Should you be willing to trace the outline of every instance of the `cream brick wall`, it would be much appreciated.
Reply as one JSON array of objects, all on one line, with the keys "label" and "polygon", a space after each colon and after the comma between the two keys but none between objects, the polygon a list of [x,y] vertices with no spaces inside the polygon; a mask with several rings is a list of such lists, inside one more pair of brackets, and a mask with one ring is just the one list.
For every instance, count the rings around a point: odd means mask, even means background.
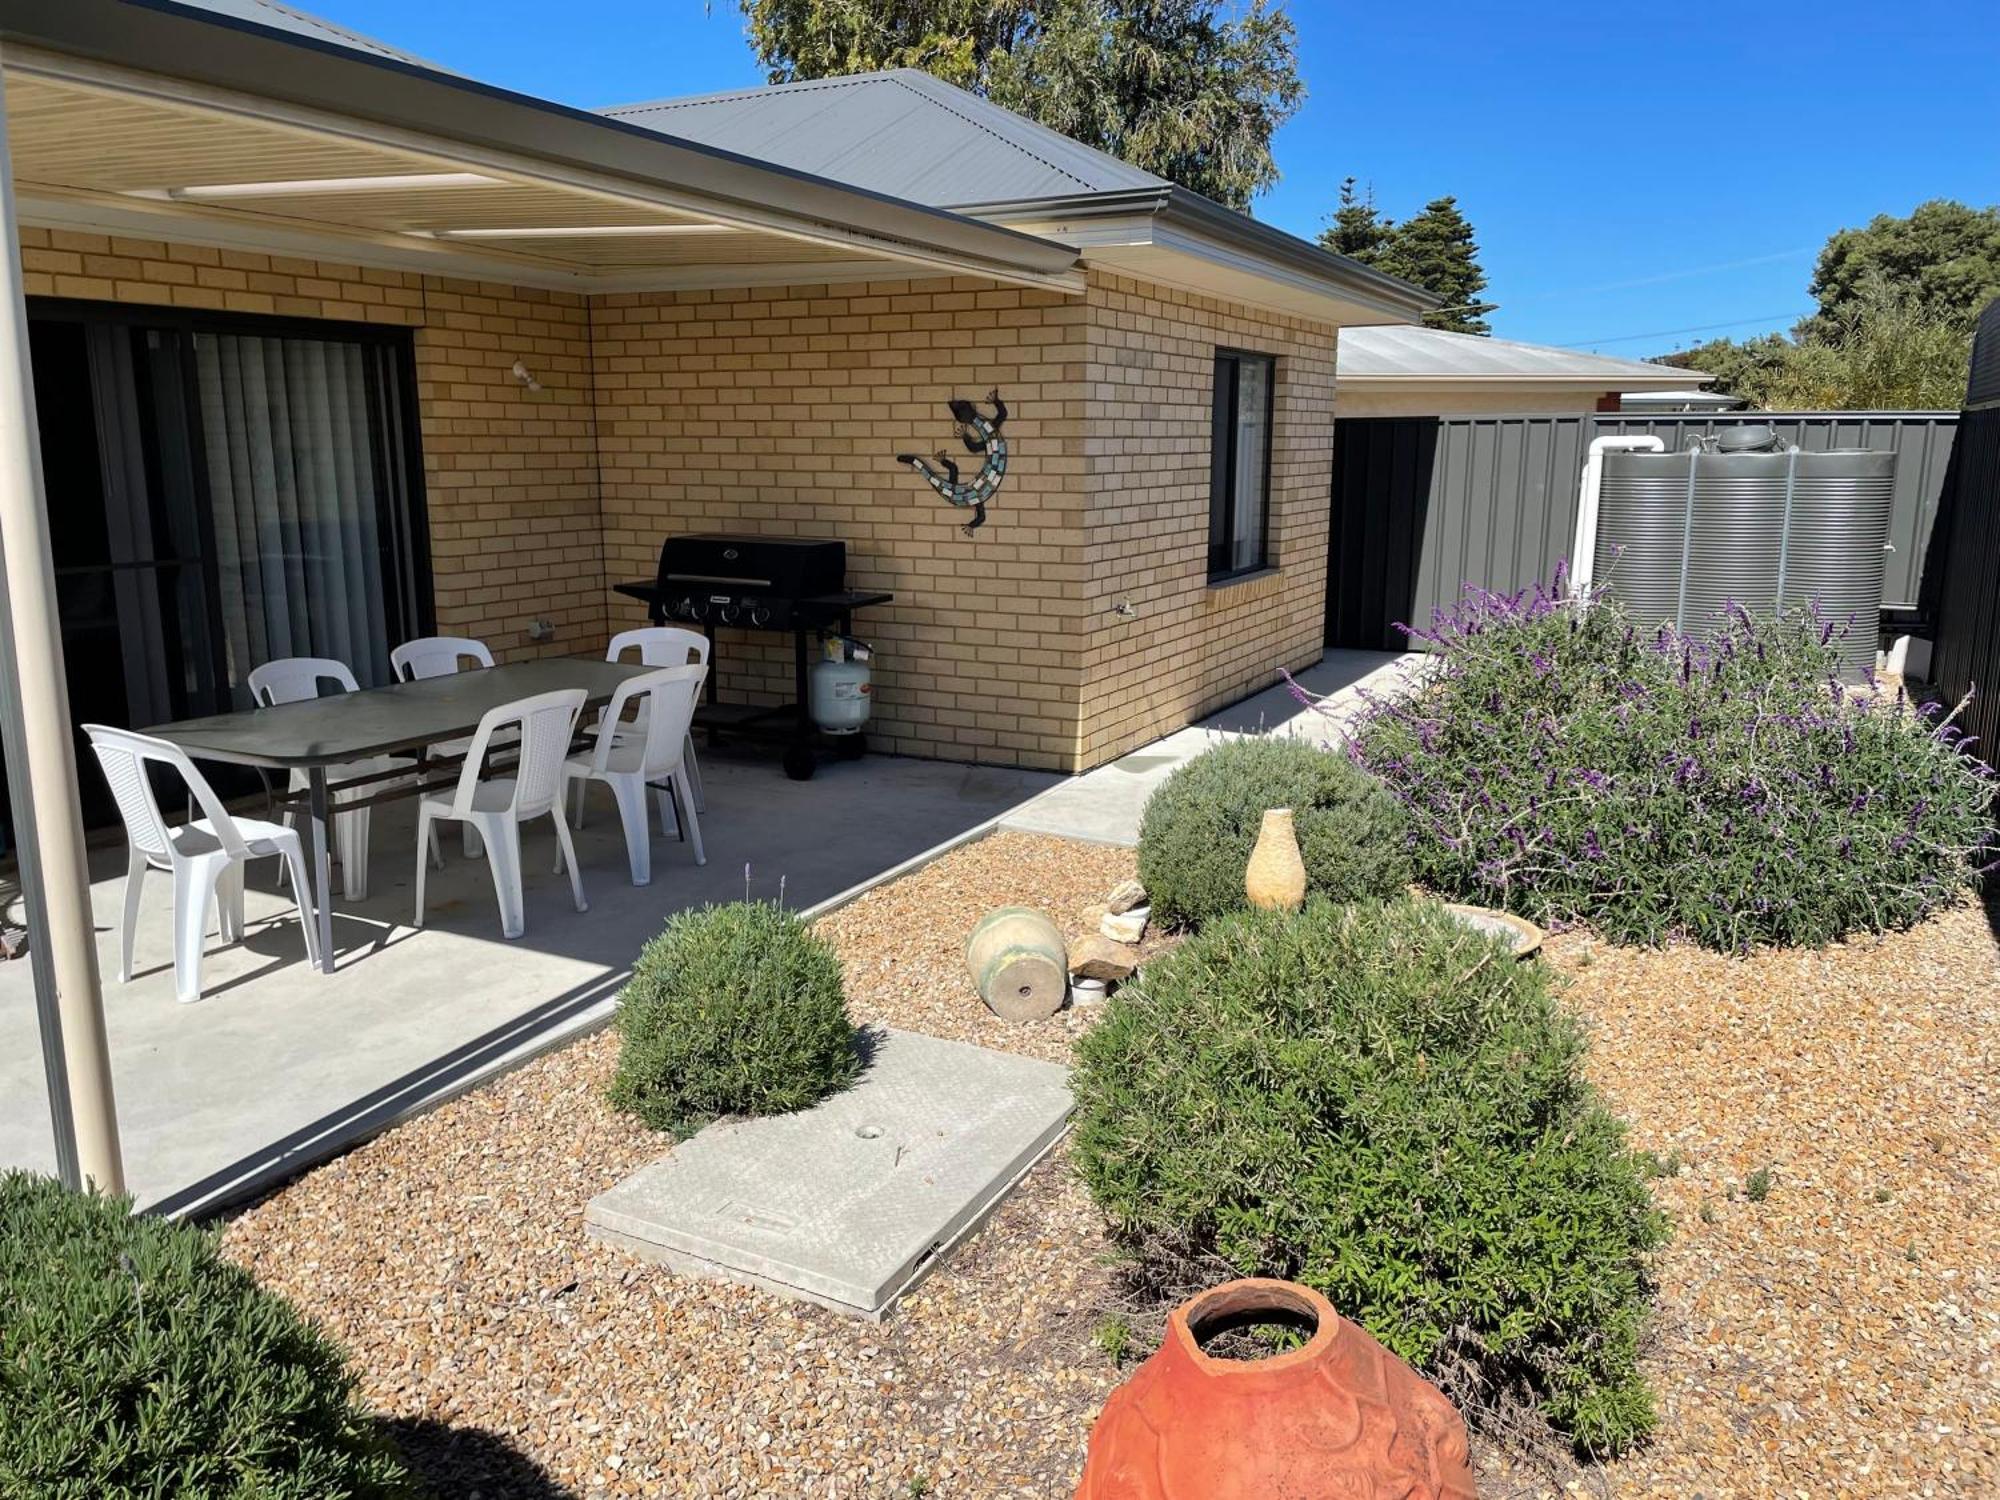
[{"label": "cream brick wall", "polygon": [[[1084,615],[1083,304],[1076,298],[959,279],[884,284],[613,296],[592,299],[609,580],[652,577],[662,536],[705,529],[838,538],[848,545],[849,587],[894,592],[895,602],[857,616],[856,632],[879,647],[871,742],[898,753],[1062,769],[1075,765],[1082,688]],[[945,399],[998,388],[1009,404],[1010,473],[986,525],[970,539],[960,532],[968,513],[951,509],[893,456],[954,446]],[[717,684],[723,699],[771,703],[791,697],[790,638],[725,631],[719,639]]]},{"label": "cream brick wall", "polygon": [[[1088,610],[1084,636],[1081,765],[1097,765],[1276,681],[1278,669],[1310,665],[1322,652],[1331,470],[1335,329],[1127,280],[1093,275],[1088,296],[1085,469],[1091,502],[1086,553]],[[1214,353],[1221,346],[1276,356],[1267,572],[1219,586],[1207,583],[1207,553]],[[1130,618],[1113,612],[1120,602],[1132,605]]]},{"label": "cream brick wall", "polygon": [[[709,529],[839,538],[848,544],[850,587],[893,592],[895,603],[858,616],[856,631],[879,646],[874,744],[897,753],[1065,770],[1100,764],[1315,659],[1322,637],[1335,330],[1096,273],[1082,298],[956,279],[729,291],[579,296],[180,245],[31,230],[22,237],[29,293],[401,325],[413,329],[438,628],[486,638],[503,657],[599,650],[609,631],[644,622],[643,610],[608,585],[652,575],[663,535]],[[1218,345],[1277,355],[1269,572],[1218,588],[1206,581],[1212,366]],[[998,388],[1009,404],[1010,471],[987,524],[977,533],[893,457],[955,446],[944,401]],[[789,638],[724,631],[716,686],[723,698],[772,704],[791,696]],[[525,633],[536,616],[556,623],[556,639],[537,646]],[[529,393],[509,373],[519,358],[544,387]]]},{"label": "cream brick wall", "polygon": [[[412,328],[438,629],[483,638],[504,658],[602,649],[607,624],[593,416],[588,312],[579,296],[171,243],[28,228],[21,238],[27,294],[397,325]],[[528,392],[508,373],[519,358],[536,374],[544,389]],[[525,631],[538,616],[557,626],[555,640],[537,645]]]}]

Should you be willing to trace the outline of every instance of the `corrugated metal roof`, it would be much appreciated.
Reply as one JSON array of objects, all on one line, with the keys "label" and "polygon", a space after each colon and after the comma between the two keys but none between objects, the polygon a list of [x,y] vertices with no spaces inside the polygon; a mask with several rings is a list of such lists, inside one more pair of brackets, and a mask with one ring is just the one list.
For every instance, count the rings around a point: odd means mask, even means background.
[{"label": "corrugated metal roof", "polygon": [[188,8],[286,31],[321,42],[442,72],[452,71],[436,63],[391,46],[320,17],[273,0],[174,0]]},{"label": "corrugated metal roof", "polygon": [[602,113],[688,140],[713,145],[935,208],[995,204],[1169,185],[1165,180],[1070,139],[990,102],[914,70],[892,70],[615,107]]},{"label": "corrugated metal roof", "polygon": [[1559,348],[1413,326],[1380,326],[1343,329],[1337,344],[1337,375],[1340,380],[1394,379],[1574,381],[1606,390],[1635,387],[1632,382],[1700,382],[1713,376],[1650,362],[1619,359]]}]

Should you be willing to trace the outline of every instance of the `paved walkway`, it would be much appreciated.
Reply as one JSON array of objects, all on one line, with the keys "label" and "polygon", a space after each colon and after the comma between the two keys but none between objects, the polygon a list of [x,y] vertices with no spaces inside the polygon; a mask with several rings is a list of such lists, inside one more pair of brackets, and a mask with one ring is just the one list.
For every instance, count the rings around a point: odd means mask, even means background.
[{"label": "paved walkway", "polygon": [[1063,781],[1002,818],[1000,826],[1009,830],[1046,833],[1127,847],[1137,845],[1141,814],[1151,793],[1177,766],[1222,740],[1258,733],[1289,734],[1333,744],[1341,739],[1343,723],[1361,708],[1363,691],[1387,691],[1399,681],[1405,666],[1422,660],[1419,655],[1335,649],[1296,678],[1303,688],[1326,701],[1327,714],[1305,709],[1282,683],[1082,776]]}]

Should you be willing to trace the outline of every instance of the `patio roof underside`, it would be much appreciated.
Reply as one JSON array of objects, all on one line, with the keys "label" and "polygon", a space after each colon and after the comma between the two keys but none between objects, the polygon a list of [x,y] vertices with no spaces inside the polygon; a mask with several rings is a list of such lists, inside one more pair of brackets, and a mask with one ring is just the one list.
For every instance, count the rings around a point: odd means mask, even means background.
[{"label": "patio roof underside", "polygon": [[[835,282],[960,273],[1016,284],[1080,289],[1073,257],[1052,244],[937,215],[938,241],[878,232],[881,206],[866,195],[836,190],[850,217],[786,213],[755,201],[756,171],[743,172],[750,202],[689,189],[666,178],[594,171],[517,152],[15,44],[4,50],[7,124],[21,224],[196,243],[584,292]],[[907,230],[914,216],[891,204],[886,215]]]}]

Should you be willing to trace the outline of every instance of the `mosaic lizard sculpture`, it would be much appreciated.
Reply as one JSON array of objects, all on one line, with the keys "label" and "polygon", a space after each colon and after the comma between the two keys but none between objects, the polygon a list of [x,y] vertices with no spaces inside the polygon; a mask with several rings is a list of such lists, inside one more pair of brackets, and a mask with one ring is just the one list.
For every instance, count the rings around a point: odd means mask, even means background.
[{"label": "mosaic lizard sculpture", "polygon": [[941,449],[930,460],[915,454],[898,454],[897,461],[913,468],[950,505],[974,510],[974,518],[961,529],[968,536],[986,521],[986,504],[996,494],[1006,474],[1008,449],[1001,431],[1009,410],[997,391],[989,392],[988,403],[993,409],[991,417],[981,411],[978,403],[954,397],[947,403],[954,420],[954,432],[969,452],[984,456],[979,472],[969,481],[961,481],[959,464]]}]

